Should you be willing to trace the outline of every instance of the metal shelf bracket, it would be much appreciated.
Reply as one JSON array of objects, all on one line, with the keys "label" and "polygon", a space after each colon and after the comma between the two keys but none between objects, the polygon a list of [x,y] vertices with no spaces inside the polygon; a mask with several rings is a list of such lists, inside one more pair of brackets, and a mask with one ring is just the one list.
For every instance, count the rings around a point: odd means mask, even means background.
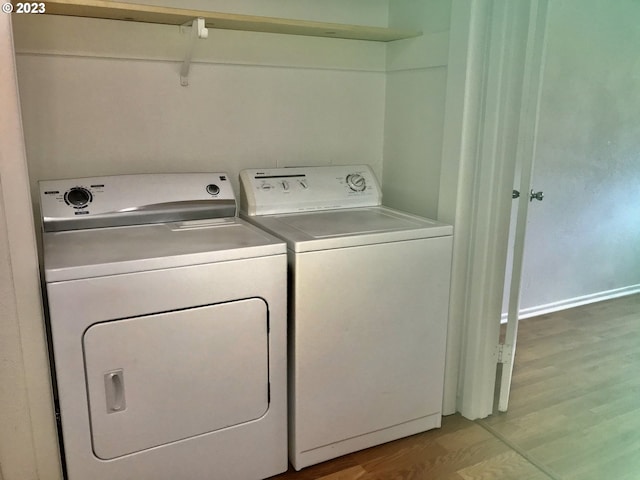
[{"label": "metal shelf bracket", "polygon": [[205,19],[200,17],[194,19],[192,22],[188,22],[180,27],[182,33],[185,33],[190,27],[191,34],[184,61],[183,61],[180,72],[180,82],[182,86],[189,86],[188,77],[194,48],[197,39],[204,39],[208,38],[208,30],[205,26]]}]

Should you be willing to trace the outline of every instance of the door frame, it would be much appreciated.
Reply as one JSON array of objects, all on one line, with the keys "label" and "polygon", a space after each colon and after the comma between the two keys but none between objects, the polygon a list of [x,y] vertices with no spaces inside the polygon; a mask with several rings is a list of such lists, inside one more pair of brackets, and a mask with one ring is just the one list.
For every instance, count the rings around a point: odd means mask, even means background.
[{"label": "door frame", "polygon": [[544,38],[545,21],[528,21],[525,33],[515,27],[523,22],[523,14],[532,19],[540,9],[546,10],[547,0],[529,0],[522,2],[507,0],[454,0],[452,4],[448,77],[438,219],[454,223],[454,242],[443,412],[449,414],[458,411],[469,419],[483,418],[491,414],[493,409],[499,348],[499,334],[508,246],[513,184],[516,168],[516,151],[520,136],[520,124],[524,125],[521,107],[524,94],[525,75],[539,74],[531,68],[532,56],[525,56],[527,49],[536,47],[529,40]]},{"label": "door frame", "polygon": [[58,480],[62,478],[62,471],[55,418],[51,379],[46,341],[35,232],[17,82],[11,14],[0,15],[0,97],[3,107],[0,113],[0,254],[10,267],[0,275],[0,287],[6,307],[0,320],[3,338],[0,342],[0,375],[5,383],[4,394],[0,392],[0,423],[3,427],[0,432],[0,478],[38,478],[42,480]]}]

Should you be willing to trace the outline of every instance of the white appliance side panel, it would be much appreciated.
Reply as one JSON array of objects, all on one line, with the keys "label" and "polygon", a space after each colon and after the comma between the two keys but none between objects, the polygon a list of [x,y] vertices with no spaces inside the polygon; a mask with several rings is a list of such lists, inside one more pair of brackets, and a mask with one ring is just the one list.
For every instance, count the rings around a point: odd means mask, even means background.
[{"label": "white appliance side panel", "polygon": [[451,259],[452,236],[297,254],[294,258],[293,323],[292,401],[293,423],[291,430],[293,455],[324,447],[343,440],[365,435],[441,412]]},{"label": "white appliance side panel", "polygon": [[83,339],[93,448],[95,455],[102,459],[110,459],[256,419],[262,416],[268,408],[268,353],[267,308],[263,300],[254,298],[229,303],[97,324],[87,330]]}]

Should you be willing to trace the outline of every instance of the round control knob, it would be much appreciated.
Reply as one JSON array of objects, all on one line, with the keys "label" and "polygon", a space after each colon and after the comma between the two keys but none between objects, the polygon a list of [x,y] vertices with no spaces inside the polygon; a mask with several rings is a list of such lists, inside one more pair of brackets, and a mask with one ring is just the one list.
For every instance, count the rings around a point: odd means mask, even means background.
[{"label": "round control knob", "polygon": [[206,190],[209,194],[214,195],[218,195],[220,192],[220,187],[215,184],[209,184],[208,186],[207,184]]},{"label": "round control knob", "polygon": [[64,199],[67,204],[75,208],[82,208],[88,205],[92,200],[92,196],[91,192],[87,189],[83,187],[73,187],[64,194]]},{"label": "round control knob", "polygon": [[347,184],[351,190],[357,192],[363,192],[366,188],[366,180],[362,175],[354,173],[355,174],[349,174],[346,178]]}]

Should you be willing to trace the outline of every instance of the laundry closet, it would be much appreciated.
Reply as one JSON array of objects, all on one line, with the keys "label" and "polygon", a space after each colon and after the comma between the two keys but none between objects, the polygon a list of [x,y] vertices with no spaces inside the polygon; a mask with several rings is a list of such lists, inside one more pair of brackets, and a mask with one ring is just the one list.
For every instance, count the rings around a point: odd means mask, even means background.
[{"label": "laundry closet", "polygon": [[32,197],[37,212],[37,180],[136,173],[227,172],[237,193],[239,171],[249,168],[344,164],[368,164],[381,181],[385,204],[434,219],[437,215],[444,116],[450,1],[419,2],[410,0],[363,0],[319,2],[294,0],[196,1],[179,3],[159,0],[145,3],[258,16],[292,18],[317,22],[388,27],[408,37],[388,42],[208,28],[208,38],[194,40],[186,85],[181,84],[180,70],[190,49],[192,30],[191,21],[183,28],[171,25],[56,15],[16,15],[12,17],[21,108]]}]

